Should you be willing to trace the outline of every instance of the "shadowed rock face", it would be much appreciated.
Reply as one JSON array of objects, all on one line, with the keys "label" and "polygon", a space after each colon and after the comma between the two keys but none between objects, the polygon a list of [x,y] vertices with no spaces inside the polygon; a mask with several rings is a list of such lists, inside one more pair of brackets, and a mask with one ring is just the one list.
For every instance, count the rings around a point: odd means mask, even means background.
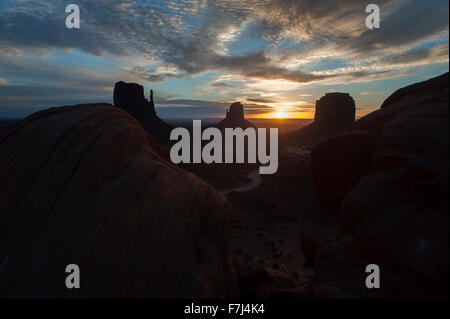
[{"label": "shadowed rock face", "polygon": [[355,103],[352,97],[347,93],[328,93],[316,102],[315,117],[315,122],[320,123],[327,123],[331,124],[336,123],[344,125],[349,125],[354,122],[355,118]]},{"label": "shadowed rock face", "polygon": [[[13,129],[0,138],[0,241],[0,297],[65,297],[214,298],[232,295],[235,288],[234,274],[228,258],[226,243],[227,204],[224,197],[194,175],[178,168],[163,159],[159,154],[158,146],[137,121],[124,111],[107,104],[97,104],[53,108],[36,113],[17,123]],[[65,286],[67,264],[78,264],[81,270],[81,288],[68,290]]]},{"label": "shadowed rock face", "polygon": [[317,144],[321,140],[329,136],[343,131],[355,121],[355,103],[352,97],[347,93],[327,93],[321,99],[316,101],[315,114],[314,122],[296,131],[285,134],[286,138],[289,142],[289,144],[296,143],[300,143],[304,145],[310,144],[310,146]]},{"label": "shadowed rock face", "polygon": [[127,83],[120,81],[115,84],[114,93],[114,106],[124,109],[126,111],[136,118],[139,118],[146,115],[149,116],[157,116],[154,108],[154,103],[151,90],[151,99],[149,102],[144,96],[144,89],[141,85],[133,83]]},{"label": "shadowed rock face", "polygon": [[126,111],[141,123],[141,124],[154,139],[161,143],[166,143],[169,141],[171,126],[163,121],[156,115],[153,97],[153,90],[150,91],[150,102],[144,96],[144,87],[135,83],[127,83],[120,81],[115,84],[113,96],[114,100],[114,106],[122,109]]},{"label": "shadowed rock face", "polygon": [[248,121],[244,119],[244,107],[240,102],[236,102],[232,104],[231,104],[229,108],[226,112],[226,118],[219,122],[217,126],[218,128],[222,129],[229,128],[233,128],[240,127],[244,129],[250,127],[255,127],[255,125]]},{"label": "shadowed rock face", "polygon": [[[385,101],[382,108],[362,118],[349,127],[346,132],[330,137],[312,150],[312,164],[317,193],[324,206],[322,213],[307,217],[301,238],[306,244],[310,261],[316,265],[316,276],[312,291],[316,296],[405,297],[419,297],[448,296],[449,228],[448,211],[448,113],[448,74],[398,90]],[[367,289],[365,285],[365,267],[369,264],[378,264],[381,274],[381,289]],[[320,234],[313,231],[322,221],[326,221],[326,230]]]},{"label": "shadowed rock face", "polygon": [[237,120],[244,119],[244,109],[243,105],[239,102],[234,102],[236,103],[231,104],[228,111],[228,109],[227,108],[226,117],[228,119],[233,119]]}]

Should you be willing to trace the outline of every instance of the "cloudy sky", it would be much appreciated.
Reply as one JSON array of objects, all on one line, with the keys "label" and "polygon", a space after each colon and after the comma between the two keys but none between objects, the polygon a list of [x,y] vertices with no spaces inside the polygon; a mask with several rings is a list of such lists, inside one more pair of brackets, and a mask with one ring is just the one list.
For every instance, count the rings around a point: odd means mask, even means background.
[{"label": "cloudy sky", "polygon": [[[315,100],[328,92],[349,92],[355,99],[359,116],[376,109],[388,95],[400,87],[447,72],[449,67],[449,24],[447,0],[385,0],[376,2],[381,10],[381,29],[369,30],[365,25],[365,7],[372,2],[357,0],[298,0],[294,1],[280,0],[190,0],[172,1],[116,0],[0,0],[0,118],[25,116],[45,107],[92,102],[111,102],[114,83],[120,80],[144,84],[147,96],[150,88],[154,89],[158,115],[164,118],[202,118],[223,116],[225,108],[233,101],[244,102],[248,117],[268,117],[279,116],[313,118]],[[80,6],[81,29],[67,29],[65,7],[69,2]]]}]

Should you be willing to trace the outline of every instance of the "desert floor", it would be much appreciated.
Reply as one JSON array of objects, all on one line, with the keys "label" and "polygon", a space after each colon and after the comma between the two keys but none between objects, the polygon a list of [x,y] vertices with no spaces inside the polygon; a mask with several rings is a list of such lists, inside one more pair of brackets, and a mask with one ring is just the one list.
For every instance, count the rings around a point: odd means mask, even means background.
[{"label": "desert floor", "polygon": [[278,127],[280,132],[279,141],[279,169],[274,175],[258,175],[258,165],[252,164],[216,165],[194,164],[181,166],[190,170],[220,191],[227,197],[230,209],[229,222],[229,243],[234,264],[241,281],[244,296],[253,297],[303,297],[314,270],[306,264],[302,253],[300,232],[302,220],[305,214],[316,202],[310,163],[310,142],[290,144],[290,139],[285,138],[284,133],[297,130],[309,122],[302,120],[288,120],[285,127],[282,120],[260,120],[253,122],[260,127]]}]

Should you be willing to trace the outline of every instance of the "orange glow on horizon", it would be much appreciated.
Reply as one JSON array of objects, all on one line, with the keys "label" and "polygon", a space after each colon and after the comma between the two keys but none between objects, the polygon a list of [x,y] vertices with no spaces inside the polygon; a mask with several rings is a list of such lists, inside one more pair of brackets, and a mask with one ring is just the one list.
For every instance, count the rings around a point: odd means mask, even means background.
[{"label": "orange glow on horizon", "polygon": [[250,118],[259,119],[276,119],[280,120],[285,119],[310,119],[314,118],[314,109],[299,107],[306,104],[304,101],[296,101],[292,102],[288,101],[283,102],[263,103],[255,103],[258,104],[264,104],[271,107],[273,111],[265,113],[254,114],[250,114],[246,117]]},{"label": "orange glow on horizon", "polygon": [[297,112],[293,111],[293,112],[276,111],[274,112],[259,114],[251,114],[245,115],[246,118],[251,119],[275,119],[279,120],[288,119],[313,119],[314,117],[314,111],[310,112]]},{"label": "orange glow on horizon", "polygon": [[279,111],[277,111],[273,113],[269,113],[275,118],[280,118],[278,119],[287,118],[289,117],[288,113],[285,112],[281,110]]}]

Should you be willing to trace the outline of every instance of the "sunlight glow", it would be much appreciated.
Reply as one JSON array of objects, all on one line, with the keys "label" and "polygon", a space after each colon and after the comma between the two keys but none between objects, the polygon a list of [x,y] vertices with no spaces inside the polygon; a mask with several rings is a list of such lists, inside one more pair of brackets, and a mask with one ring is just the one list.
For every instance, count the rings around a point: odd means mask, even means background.
[{"label": "sunlight glow", "polygon": [[271,113],[273,118],[288,118],[289,116],[286,112],[282,111],[276,111],[278,112]]},{"label": "sunlight glow", "polygon": [[306,105],[306,102],[302,101],[283,101],[285,102],[267,103],[265,104],[273,108],[273,111],[268,113],[262,114],[257,117],[262,118],[285,119],[300,118],[314,118],[314,110],[312,109],[310,110],[298,106],[302,105]]},{"label": "sunlight glow", "polygon": [[246,116],[248,118],[272,119],[277,119],[281,120],[286,119],[310,119],[314,118],[314,112],[305,112],[291,111],[287,112],[281,111],[275,111],[277,112],[273,112],[262,114],[261,114]]}]

